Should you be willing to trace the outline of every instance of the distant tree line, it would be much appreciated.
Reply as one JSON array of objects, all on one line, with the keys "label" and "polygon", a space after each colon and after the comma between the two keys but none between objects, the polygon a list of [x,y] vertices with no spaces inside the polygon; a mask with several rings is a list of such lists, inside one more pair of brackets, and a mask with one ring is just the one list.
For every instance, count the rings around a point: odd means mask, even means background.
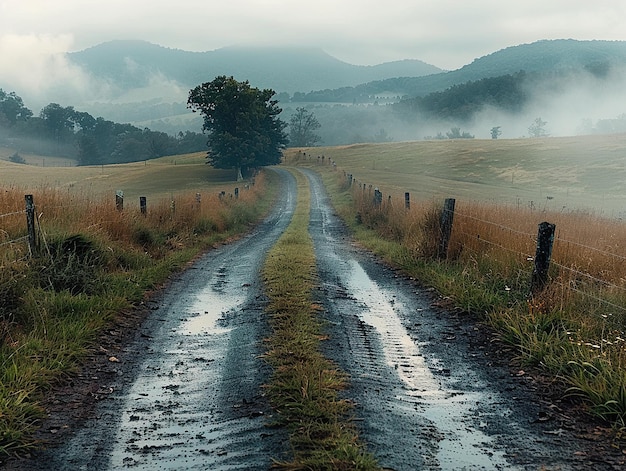
[{"label": "distant tree line", "polygon": [[403,100],[393,105],[396,111],[402,115],[411,116],[419,115],[429,118],[468,120],[475,113],[487,106],[493,106],[512,113],[521,111],[530,97],[527,91],[528,74],[523,70],[518,73],[483,79],[455,85],[441,92],[434,92],[422,97],[416,97]]},{"label": "distant tree line", "polygon": [[107,120],[101,117],[94,117],[88,113],[75,110],[72,106],[64,107],[56,103],[47,104],[36,117],[25,105],[22,99],[13,92],[6,92],[0,89],[0,141],[8,147],[15,148],[22,152],[29,152],[74,158],[79,165],[93,165],[130,162],[151,159],[167,155],[201,151],[206,149],[206,135],[189,131],[173,136],[146,128],[142,129],[130,124],[122,124]]}]

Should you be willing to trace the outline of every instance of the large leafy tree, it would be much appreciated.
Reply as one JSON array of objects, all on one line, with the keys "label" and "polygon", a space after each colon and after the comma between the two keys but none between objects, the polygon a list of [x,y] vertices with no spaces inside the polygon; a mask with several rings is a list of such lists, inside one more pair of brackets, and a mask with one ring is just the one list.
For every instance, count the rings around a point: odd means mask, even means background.
[{"label": "large leafy tree", "polygon": [[190,90],[187,105],[194,111],[199,111],[203,114],[204,122],[203,129],[209,133],[208,142],[208,162],[216,168],[231,169],[237,170],[237,178],[241,179],[244,172],[249,169],[279,163],[287,140],[284,130],[286,125],[278,116],[282,110],[277,105],[278,101],[271,99],[276,93],[270,89],[260,90],[250,86],[249,81],[239,82],[232,77],[218,76],[213,81],[205,83]]},{"label": "large leafy tree", "polygon": [[314,132],[321,127],[321,125],[313,113],[300,106],[292,116],[289,123],[290,133],[290,145],[294,147],[307,147],[314,146],[322,139]]},{"label": "large leafy tree", "polygon": [[25,121],[33,115],[32,111],[25,107],[21,97],[20,97],[13,92],[7,93],[0,88],[0,124],[7,123],[5,124],[14,125],[19,121]]},{"label": "large leafy tree", "polygon": [[49,133],[50,137],[54,139],[58,143],[63,140],[73,137],[75,124],[74,120],[75,112],[74,108],[72,106],[64,107],[56,103],[50,103],[41,110],[40,117],[43,121]]}]

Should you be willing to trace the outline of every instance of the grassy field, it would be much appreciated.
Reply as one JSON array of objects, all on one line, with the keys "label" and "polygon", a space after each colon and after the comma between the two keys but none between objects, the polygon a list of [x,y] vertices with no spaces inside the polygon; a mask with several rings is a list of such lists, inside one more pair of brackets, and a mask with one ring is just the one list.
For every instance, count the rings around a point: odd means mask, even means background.
[{"label": "grassy field", "polygon": [[[133,205],[138,205],[138,196],[146,196],[149,201],[156,200],[183,193],[225,191],[230,194],[237,185],[234,172],[229,170],[216,170],[204,164],[206,152],[164,157],[143,162],[116,165],[69,167],[65,166],[44,166],[17,164],[0,159],[0,186],[7,188],[18,188],[26,191],[46,188],[65,189],[74,194],[84,194],[90,198],[96,198],[109,195],[113,198],[117,190],[122,190],[127,201]],[[31,156],[25,160],[37,163],[42,159],[53,160],[47,157]]]},{"label": "grassy field", "polygon": [[462,200],[503,203],[542,210],[565,211],[586,210],[611,217],[622,217],[626,209],[626,135],[572,137],[535,139],[487,140],[472,139],[353,145],[340,147],[319,147],[302,150],[310,157],[322,156],[335,161],[339,167],[353,174],[358,181],[375,186],[384,186],[387,192],[402,194],[407,191],[416,199],[452,197]]}]

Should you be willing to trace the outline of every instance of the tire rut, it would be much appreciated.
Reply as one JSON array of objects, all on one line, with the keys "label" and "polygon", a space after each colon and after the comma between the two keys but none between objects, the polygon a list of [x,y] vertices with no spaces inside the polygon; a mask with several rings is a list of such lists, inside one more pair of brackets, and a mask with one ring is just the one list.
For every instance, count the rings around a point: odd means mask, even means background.
[{"label": "tire rut", "polygon": [[458,319],[456,314],[431,307],[432,295],[378,262],[352,244],[342,222],[334,215],[318,174],[303,168],[311,184],[311,208],[310,231],[314,242],[321,284],[317,301],[324,306],[330,339],[325,346],[325,354],[339,365],[351,378],[346,397],[356,403],[355,415],[363,441],[385,469],[397,470],[496,470],[587,469],[586,465],[576,456],[576,441],[561,440],[559,431],[549,429],[550,424],[539,424],[534,420],[539,414],[536,399],[516,396],[525,393],[522,387],[518,392],[498,379],[510,375],[486,363],[480,352],[472,351],[469,341],[473,325]]}]

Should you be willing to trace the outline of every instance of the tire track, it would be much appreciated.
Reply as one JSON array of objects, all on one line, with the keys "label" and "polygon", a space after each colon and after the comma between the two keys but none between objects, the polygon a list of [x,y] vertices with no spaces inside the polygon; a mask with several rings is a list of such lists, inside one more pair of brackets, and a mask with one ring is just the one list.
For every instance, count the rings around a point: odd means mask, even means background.
[{"label": "tire track", "polygon": [[311,182],[311,214],[310,231],[314,241],[321,284],[318,301],[325,307],[330,339],[325,347],[325,354],[351,376],[351,386],[345,397],[357,402],[356,413],[362,439],[384,468],[396,470],[483,470],[538,469],[545,465],[561,469],[585,469],[576,465],[575,444],[566,444],[539,428],[529,428],[530,419],[536,412],[532,407],[517,400],[512,392],[506,394],[492,378],[491,372],[462,339],[461,327],[454,324],[452,315],[430,308],[430,297],[352,245],[341,222],[332,211],[319,176],[310,170],[302,169]]},{"label": "tire track", "polygon": [[285,432],[266,427],[271,411],[261,392],[269,374],[269,367],[261,360],[262,340],[269,333],[264,317],[265,302],[260,272],[267,250],[273,246],[290,222],[295,206],[297,190],[294,177],[285,170],[277,169],[284,190],[271,215],[250,234],[238,241],[211,251],[173,281],[170,286],[155,303],[152,314],[141,328],[135,341],[120,358],[117,382],[105,385],[113,391],[97,410],[98,417],[76,433],[61,449],[45,452],[39,469],[70,470],[202,470],[269,469],[273,458],[280,458],[287,452]]}]

